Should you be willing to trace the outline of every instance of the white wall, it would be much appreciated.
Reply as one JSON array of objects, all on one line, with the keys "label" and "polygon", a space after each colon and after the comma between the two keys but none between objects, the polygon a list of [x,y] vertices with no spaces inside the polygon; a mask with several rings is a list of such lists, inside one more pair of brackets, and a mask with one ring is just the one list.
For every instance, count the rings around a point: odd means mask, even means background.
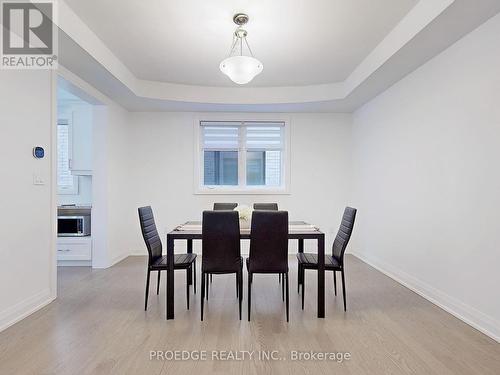
[{"label": "white wall", "polygon": [[104,104],[94,106],[93,139],[93,158],[92,195],[93,199],[92,220],[92,238],[93,242],[92,267],[97,268],[106,268],[114,264],[130,254],[126,240],[130,225],[124,217],[123,211],[131,205],[128,187],[128,166],[127,151],[131,146],[127,136],[128,112],[110,100]]},{"label": "white wall", "polygon": [[[327,233],[327,247],[331,245],[331,233],[337,230],[343,209],[349,202],[350,190],[351,116],[347,114],[285,114],[290,119],[291,133],[291,195],[252,195],[195,195],[193,179],[195,138],[193,133],[195,118],[201,114],[185,113],[129,113],[130,123],[128,128],[130,144],[126,178],[121,186],[117,186],[112,198],[124,203],[125,199],[120,196],[130,197],[132,203],[116,217],[119,221],[127,220],[128,232],[122,234],[123,246],[132,252],[145,255],[146,251],[140,232],[136,208],[143,205],[151,205],[155,213],[158,227],[163,239],[165,230],[188,220],[201,220],[202,210],[211,209],[214,201],[233,201],[250,205],[255,202],[277,201],[281,209],[289,210],[290,218],[305,220],[318,225]],[[306,246],[315,246],[314,242],[306,242]],[[123,135],[126,130],[122,127],[119,131]],[[179,244],[178,252],[184,248]],[[260,114],[253,114],[257,120]]]},{"label": "white wall", "polygon": [[[0,168],[1,172],[0,201],[0,330],[29,314],[53,299],[56,293],[53,275],[55,260],[55,218],[52,172],[54,164],[53,155],[55,136],[52,117],[54,102],[52,73],[47,71],[10,71],[0,70]],[[36,160],[32,155],[33,146],[43,146],[47,154],[43,160]],[[44,185],[33,185],[33,176],[36,172],[45,181]]]},{"label": "white wall", "polygon": [[499,252],[500,236],[500,171],[498,164],[500,156],[500,14],[355,112],[353,122],[355,204],[359,210],[357,226],[354,233],[354,248],[362,258],[406,284],[493,337],[500,338]]},{"label": "white wall", "polygon": [[[130,190],[130,186],[135,177],[131,170],[131,158],[134,154],[132,150],[136,147],[137,142],[128,131],[131,114],[119,106],[110,102],[107,106],[107,141],[106,146],[107,158],[107,214],[108,218],[107,227],[107,234],[108,238],[107,245],[109,260],[108,265],[111,265],[131,254],[131,245],[129,241],[129,232],[135,229],[136,220],[131,215],[130,210],[133,204],[134,190]],[[94,163],[101,163],[97,159]]]}]

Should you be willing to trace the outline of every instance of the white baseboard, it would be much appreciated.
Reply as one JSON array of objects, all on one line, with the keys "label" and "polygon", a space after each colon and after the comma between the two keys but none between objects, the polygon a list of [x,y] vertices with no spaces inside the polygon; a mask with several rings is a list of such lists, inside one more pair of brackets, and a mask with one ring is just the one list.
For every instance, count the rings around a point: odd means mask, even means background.
[{"label": "white baseboard", "polygon": [[368,264],[392,279],[418,294],[429,301],[476,329],[500,343],[500,322],[491,317],[449,295],[410,275],[375,257],[355,252],[351,252],[351,254]]},{"label": "white baseboard", "polygon": [[4,330],[30,315],[52,302],[56,298],[51,293],[50,289],[45,289],[31,297],[28,298],[5,310],[0,312],[0,332]]}]

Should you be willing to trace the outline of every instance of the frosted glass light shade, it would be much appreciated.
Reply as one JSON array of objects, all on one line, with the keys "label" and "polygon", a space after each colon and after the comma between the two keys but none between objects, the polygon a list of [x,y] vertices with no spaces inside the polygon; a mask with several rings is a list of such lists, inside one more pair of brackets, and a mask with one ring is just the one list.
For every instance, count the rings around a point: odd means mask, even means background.
[{"label": "frosted glass light shade", "polygon": [[249,56],[239,56],[235,56],[229,57],[223,60],[220,65],[220,70],[230,78],[234,82],[238,84],[244,84],[248,83],[256,76],[261,73],[263,69],[263,65],[260,61],[253,57]]}]

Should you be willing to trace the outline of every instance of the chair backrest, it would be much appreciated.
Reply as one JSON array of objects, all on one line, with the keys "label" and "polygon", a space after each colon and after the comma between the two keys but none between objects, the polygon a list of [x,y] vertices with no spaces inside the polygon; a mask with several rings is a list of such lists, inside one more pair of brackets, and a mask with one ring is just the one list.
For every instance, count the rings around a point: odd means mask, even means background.
[{"label": "chair backrest", "polygon": [[152,209],[150,206],[138,208],[139,218],[142,233],[149,255],[149,261],[150,263],[155,260],[162,256],[162,245],[161,240],[158,234],[156,226]]},{"label": "chair backrest", "polygon": [[215,211],[222,210],[233,210],[237,207],[237,203],[214,203],[213,208],[213,210],[217,210]]},{"label": "chair backrest", "polygon": [[267,210],[278,211],[278,204],[276,203],[254,203],[253,207],[255,211],[256,210]]},{"label": "chair backrest", "polygon": [[252,216],[250,240],[249,267],[249,272],[270,273],[283,273],[288,271],[288,211],[257,211],[253,212]]},{"label": "chair backrest", "polygon": [[240,229],[239,224],[239,215],[237,211],[204,211],[202,225],[202,272],[209,272],[219,273],[230,272],[235,272],[241,269]]},{"label": "chair backrest", "polygon": [[333,244],[332,249],[332,256],[342,265],[345,251],[351,236],[355,221],[357,210],[351,207],[346,207],[342,219],[341,224]]}]

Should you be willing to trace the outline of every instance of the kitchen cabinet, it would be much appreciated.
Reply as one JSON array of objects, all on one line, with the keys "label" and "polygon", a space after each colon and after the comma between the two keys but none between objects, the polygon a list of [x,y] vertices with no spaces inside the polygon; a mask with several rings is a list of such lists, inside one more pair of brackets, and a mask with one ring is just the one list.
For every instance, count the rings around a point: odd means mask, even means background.
[{"label": "kitchen cabinet", "polygon": [[74,105],[71,109],[72,142],[69,168],[74,176],[92,175],[92,122],[92,107],[88,105]]},{"label": "kitchen cabinet", "polygon": [[59,265],[64,265],[64,262],[73,261],[86,262],[90,262],[92,258],[92,241],[91,237],[58,237],[57,244],[57,259]]}]

